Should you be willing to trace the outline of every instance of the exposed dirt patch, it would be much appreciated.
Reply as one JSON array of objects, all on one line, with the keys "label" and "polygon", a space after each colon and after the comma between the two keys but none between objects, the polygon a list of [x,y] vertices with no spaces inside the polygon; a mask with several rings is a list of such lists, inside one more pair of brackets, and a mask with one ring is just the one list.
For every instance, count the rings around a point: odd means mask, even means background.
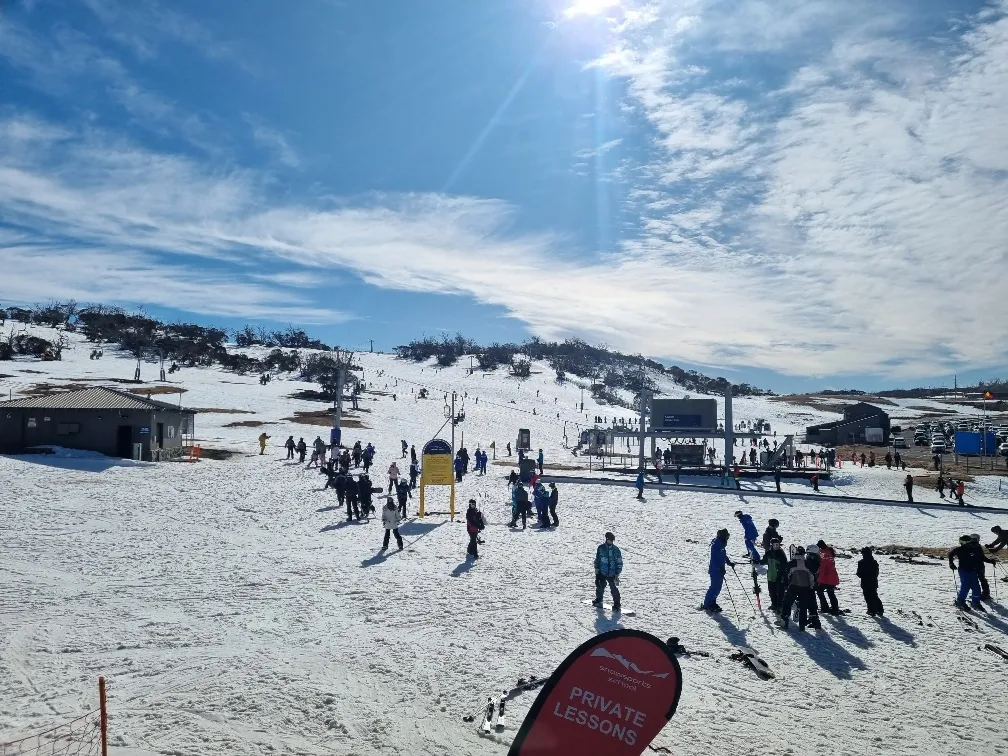
[{"label": "exposed dirt patch", "polygon": [[208,414],[256,414],[252,411],[229,408],[198,408],[189,408],[196,412]]},{"label": "exposed dirt patch", "polygon": [[[295,411],[294,416],[283,418],[285,421],[309,425],[328,427],[332,427],[332,413],[328,411]],[[343,416],[341,419],[341,427],[367,429],[368,427],[359,420],[351,417]]]},{"label": "exposed dirt patch", "polygon": [[19,369],[19,371],[17,372],[32,374],[44,374],[44,371],[42,371],[31,369]]},{"label": "exposed dirt patch", "polygon": [[47,396],[72,391],[91,388],[85,384],[75,383],[70,383],[58,385],[52,384],[45,382],[41,382],[24,389],[20,392],[26,396],[36,397]]},{"label": "exposed dirt patch", "polygon": [[[891,544],[874,548],[874,553],[883,555],[936,560],[939,564],[946,562],[948,553],[952,548],[958,545],[958,543],[950,543],[949,547],[926,547],[899,545]],[[985,540],[981,532],[981,543]]]},{"label": "exposed dirt patch", "polygon": [[202,459],[218,460],[218,461],[231,459],[231,457],[241,453],[230,449],[224,449],[201,447],[200,454]]},{"label": "exposed dirt patch", "polygon": [[768,398],[773,401],[808,407],[827,412],[831,412],[842,415],[844,411],[851,403],[862,402],[875,405],[886,406],[899,406],[893,401],[884,397],[853,395],[833,395],[825,396],[813,394],[800,394],[796,395],[773,396]]},{"label": "exposed dirt patch", "polygon": [[226,428],[243,427],[253,428],[273,424],[275,423],[253,420],[244,420],[242,421],[233,421],[222,426]]},{"label": "exposed dirt patch", "polygon": [[15,377],[14,376],[6,374],[0,374],[0,379],[11,378]]}]

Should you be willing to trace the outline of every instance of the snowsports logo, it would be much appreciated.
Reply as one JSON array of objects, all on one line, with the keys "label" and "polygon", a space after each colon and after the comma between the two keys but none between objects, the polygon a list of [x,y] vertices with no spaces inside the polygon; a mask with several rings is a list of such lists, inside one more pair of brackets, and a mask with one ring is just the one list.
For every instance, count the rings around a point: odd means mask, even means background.
[{"label": "snowsports logo", "polygon": [[661,679],[667,678],[669,673],[665,672],[659,673],[639,668],[635,663],[631,662],[619,654],[613,654],[603,647],[600,647],[591,653],[591,657],[602,657],[612,659],[620,663],[624,668],[642,676],[650,676]]},{"label": "snowsports logo", "polygon": [[524,721],[509,751],[509,756],[640,756],[675,713],[682,690],[681,672],[678,661],[665,643],[651,635],[637,630],[621,629],[602,634],[586,642],[573,651],[556,670],[540,692]]}]

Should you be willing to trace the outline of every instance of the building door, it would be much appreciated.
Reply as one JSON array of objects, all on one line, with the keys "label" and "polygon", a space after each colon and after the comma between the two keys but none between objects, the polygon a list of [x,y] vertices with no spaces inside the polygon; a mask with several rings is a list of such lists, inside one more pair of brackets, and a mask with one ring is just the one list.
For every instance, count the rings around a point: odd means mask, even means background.
[{"label": "building door", "polygon": [[156,423],[156,443],[159,448],[164,448],[164,434],[165,428],[163,422]]},{"label": "building door", "polygon": [[127,458],[132,458],[133,454],[132,446],[133,432],[133,426],[129,425],[119,425],[117,431],[116,453],[118,457]]}]

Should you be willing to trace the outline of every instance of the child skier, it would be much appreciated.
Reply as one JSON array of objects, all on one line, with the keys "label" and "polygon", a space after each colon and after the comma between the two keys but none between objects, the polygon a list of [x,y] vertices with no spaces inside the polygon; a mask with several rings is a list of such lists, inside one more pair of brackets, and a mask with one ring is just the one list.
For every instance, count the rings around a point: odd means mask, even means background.
[{"label": "child skier", "polygon": [[596,595],[592,605],[600,608],[602,604],[606,585],[608,585],[612,596],[614,611],[619,611],[621,603],[620,592],[618,588],[619,578],[623,565],[620,549],[614,545],[615,535],[608,531],[605,535],[605,542],[597,547],[594,565],[596,576]]},{"label": "child skier", "polygon": [[478,538],[479,534],[485,527],[485,523],[482,514],[478,508],[475,499],[470,499],[466,516],[467,531],[469,535],[469,543],[466,554],[474,559],[479,559],[478,548]]},{"label": "child skier", "polygon": [[[819,549],[820,563],[817,575],[817,584],[816,591],[819,601],[821,612],[836,615],[840,613],[835,591],[839,583],[839,578],[835,563],[836,555],[835,549],[820,539],[817,544]],[[827,596],[829,601],[827,606]]]},{"label": "child skier", "polygon": [[400,551],[403,549],[403,541],[398,529],[401,519],[395,504],[391,496],[388,496],[386,502],[382,515],[382,520],[385,531],[383,546],[381,551],[385,551],[389,547],[390,533],[394,534]]},{"label": "child skier", "polygon": [[741,510],[737,510],[734,514],[743,526],[745,539],[745,545],[748,553],[753,563],[758,563],[761,558],[759,553],[755,546],[755,542],[759,537],[758,531],[750,514],[744,514]]}]

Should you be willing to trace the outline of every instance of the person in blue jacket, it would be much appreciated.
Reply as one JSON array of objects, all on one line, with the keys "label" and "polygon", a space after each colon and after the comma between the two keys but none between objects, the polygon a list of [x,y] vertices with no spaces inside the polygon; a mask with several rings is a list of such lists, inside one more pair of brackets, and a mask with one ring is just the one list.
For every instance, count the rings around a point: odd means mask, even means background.
[{"label": "person in blue jacket", "polygon": [[544,454],[542,449],[538,449],[538,453],[537,461],[538,465],[539,473],[541,475],[543,474]]},{"label": "person in blue jacket", "polygon": [[638,492],[637,497],[638,501],[643,499],[644,483],[644,474],[643,470],[640,470],[636,479],[635,486]]},{"label": "person in blue jacket", "polygon": [[457,454],[453,464],[456,477],[456,482],[462,482],[465,469],[465,461],[463,457]]},{"label": "person in blue jacket", "polygon": [[750,514],[744,514],[740,509],[734,513],[736,518],[738,518],[744,529],[745,545],[748,553],[751,559],[754,564],[760,562],[761,557],[754,544],[760,536]]},{"label": "person in blue jacket", "polygon": [[596,595],[592,605],[598,607],[602,605],[605,588],[608,583],[613,601],[613,611],[619,611],[621,603],[621,597],[618,587],[619,577],[623,567],[623,563],[620,549],[614,545],[615,535],[611,532],[605,532],[605,542],[597,547],[594,566],[595,570]]},{"label": "person in blue jacket", "polygon": [[551,524],[548,513],[548,509],[549,495],[545,488],[541,483],[537,483],[533,493],[538,519],[542,527],[549,528]]},{"label": "person in blue jacket", "polygon": [[716,538],[712,540],[711,545],[709,568],[710,586],[706,594],[702,609],[711,612],[719,612],[723,609],[716,602],[724,583],[726,566],[734,567],[736,565],[727,557],[726,548],[729,537],[729,532],[725,527],[717,532]]}]

